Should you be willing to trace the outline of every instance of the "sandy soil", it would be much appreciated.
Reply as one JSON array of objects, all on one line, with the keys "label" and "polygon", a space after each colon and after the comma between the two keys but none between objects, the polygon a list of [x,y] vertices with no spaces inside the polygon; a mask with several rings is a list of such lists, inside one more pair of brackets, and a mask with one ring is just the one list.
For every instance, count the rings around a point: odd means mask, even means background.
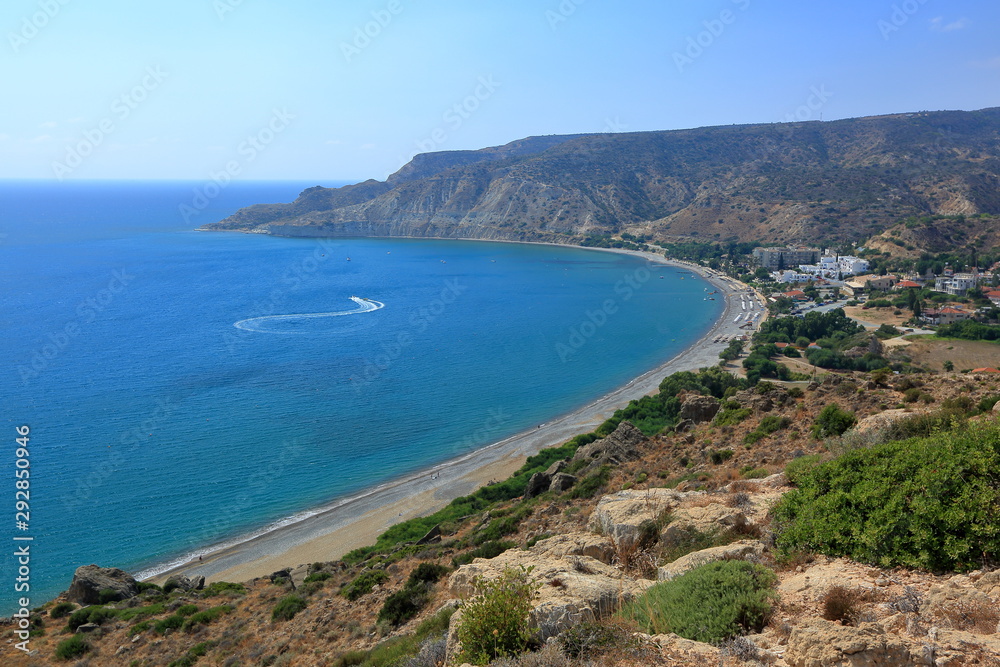
[{"label": "sandy soil", "polygon": [[[282,527],[232,547],[203,553],[201,559],[159,574],[151,581],[162,582],[171,574],[204,575],[211,581],[242,581],[270,574],[283,568],[312,562],[336,560],[352,549],[372,544],[380,533],[401,520],[433,513],[455,498],[468,494],[489,481],[506,479],[521,466],[526,458],[544,448],[559,445],[578,434],[591,431],[630,400],[656,391],[662,378],[674,372],[716,365],[730,337],[751,333],[732,320],[743,311],[740,294],[748,290],[746,285],[691,264],[666,260],[659,254],[619,251],[640,256],[650,261],[690,270],[706,278],[725,296],[726,308],[712,329],[681,354],[592,403],[562,417],[461,458],[337,503],[298,523]],[[756,303],[764,303],[757,294]]]},{"label": "sandy soil", "polygon": [[917,338],[908,340],[909,344],[905,346],[905,354],[911,357],[913,363],[935,370],[941,370],[946,359],[952,361],[956,371],[985,367],[1000,368],[1000,344],[982,341],[944,340],[929,340]]}]

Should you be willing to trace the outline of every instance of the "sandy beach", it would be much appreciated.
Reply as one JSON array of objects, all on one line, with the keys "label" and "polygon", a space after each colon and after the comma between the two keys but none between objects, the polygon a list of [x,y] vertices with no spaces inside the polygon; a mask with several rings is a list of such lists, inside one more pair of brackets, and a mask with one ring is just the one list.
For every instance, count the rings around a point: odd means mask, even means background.
[{"label": "sandy beach", "polygon": [[343,500],[301,521],[281,527],[236,545],[202,553],[201,558],[158,574],[149,580],[161,583],[172,574],[203,575],[210,581],[244,581],[305,563],[335,560],[351,550],[372,544],[381,533],[399,521],[436,512],[455,498],[468,494],[492,480],[503,480],[513,474],[528,457],[547,447],[558,446],[577,435],[591,431],[631,400],[657,391],[660,381],[671,373],[717,365],[719,353],[731,338],[748,333],[735,318],[744,312],[740,295],[748,290],[746,285],[696,265],[666,259],[661,255],[631,251],[617,251],[639,256],[649,261],[698,273],[720,291],[716,298],[725,297],[725,309],[711,329],[680,354],[593,402],[561,417],[460,458]]}]

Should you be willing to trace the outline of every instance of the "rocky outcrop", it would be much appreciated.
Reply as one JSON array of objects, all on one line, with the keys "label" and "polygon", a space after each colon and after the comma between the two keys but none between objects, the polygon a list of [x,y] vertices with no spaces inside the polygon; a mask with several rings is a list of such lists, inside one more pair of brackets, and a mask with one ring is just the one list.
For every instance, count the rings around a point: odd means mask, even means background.
[{"label": "rocky outcrop", "polygon": [[581,532],[554,536],[540,541],[532,548],[532,552],[547,558],[564,559],[573,556],[586,556],[609,565],[613,564],[615,555],[614,546],[609,538],[586,532]]},{"label": "rocky outcrop", "polygon": [[681,420],[690,420],[693,424],[697,424],[711,421],[719,411],[721,406],[720,402],[713,397],[691,394],[684,398],[681,407],[679,416]]},{"label": "rocky outcrop", "polygon": [[164,588],[177,589],[184,591],[201,590],[204,588],[205,580],[205,576],[196,576],[189,578],[182,575],[173,575],[168,578],[164,584]]},{"label": "rocky outcrop", "polygon": [[638,460],[640,456],[639,446],[647,439],[640,430],[627,421],[622,421],[614,431],[606,437],[595,441],[578,449],[572,460],[588,460],[598,464],[618,464],[628,461]]},{"label": "rocky outcrop", "polygon": [[508,568],[531,567],[531,578],[541,584],[531,617],[532,626],[537,629],[539,641],[544,641],[578,624],[606,618],[654,582],[626,579],[619,570],[591,557],[570,555],[558,557],[553,544],[545,545],[545,540],[528,551],[512,549],[492,559],[477,559],[471,564],[463,566],[450,577],[449,586],[453,597],[468,599],[476,595],[475,581],[479,576],[488,580],[498,577]]},{"label": "rocky outcrop", "polygon": [[570,489],[576,483],[577,479],[575,476],[564,473],[558,473],[553,477],[548,490],[558,492],[562,492]]},{"label": "rocky outcrop", "polygon": [[902,641],[895,637],[888,635],[882,626],[876,623],[864,623],[857,627],[847,627],[821,619],[811,619],[792,630],[785,656],[786,661],[790,667],[859,667],[896,666],[910,664],[910,651]]},{"label": "rocky outcrop", "polygon": [[731,507],[722,502],[718,502],[700,506],[682,507],[673,511],[670,523],[663,530],[660,537],[661,542],[670,545],[676,544],[686,541],[693,532],[709,534],[745,528],[749,523],[748,516],[740,509]]},{"label": "rocky outcrop", "polygon": [[658,569],[658,580],[663,581],[668,581],[700,566],[713,562],[723,560],[744,560],[757,561],[764,554],[764,545],[758,541],[744,540],[746,541],[738,541],[728,545],[701,550],[687,555]]},{"label": "rocky outcrop", "polygon": [[94,564],[79,567],[76,571],[66,596],[68,601],[86,605],[96,604],[109,601],[129,599],[137,595],[139,590],[137,581],[126,572],[117,568],[101,568]]},{"label": "rocky outcrop", "polygon": [[693,495],[705,495],[699,492],[681,492],[669,489],[650,489],[646,490],[627,490],[604,496],[598,503],[590,518],[589,526],[591,530],[620,542],[625,541],[635,542],[639,539],[641,526],[648,522],[658,522],[682,500]]},{"label": "rocky outcrop", "polygon": [[573,476],[562,473],[566,466],[566,462],[561,460],[552,464],[546,471],[533,474],[526,486],[524,494],[525,498],[532,498],[550,490],[561,491],[568,490],[577,479]]}]

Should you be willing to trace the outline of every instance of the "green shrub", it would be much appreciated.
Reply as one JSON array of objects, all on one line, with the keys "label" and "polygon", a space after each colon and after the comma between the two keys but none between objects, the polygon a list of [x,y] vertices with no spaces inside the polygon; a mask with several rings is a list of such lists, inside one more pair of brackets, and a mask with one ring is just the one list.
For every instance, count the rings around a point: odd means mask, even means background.
[{"label": "green shrub", "polygon": [[139,618],[143,618],[161,614],[166,612],[165,605],[160,603],[148,605],[148,606],[118,610],[116,616],[119,620],[130,621]]},{"label": "green shrub", "polygon": [[410,586],[419,583],[426,583],[431,584],[435,583],[445,576],[451,573],[451,569],[444,565],[429,563],[420,563],[411,573],[405,585]]},{"label": "green shrub", "polygon": [[584,622],[574,625],[558,636],[558,642],[563,652],[572,659],[587,658],[607,652],[615,652],[638,647],[638,641],[630,630],[623,625],[611,623]]},{"label": "green shrub", "polygon": [[822,462],[822,455],[808,455],[793,459],[787,464],[785,470],[785,475],[790,484],[794,486],[798,486],[805,475]]},{"label": "green shrub", "polygon": [[528,540],[525,546],[526,549],[530,549],[537,544],[537,543],[550,537],[552,537],[551,533],[546,532],[535,536]]},{"label": "green shrub", "polygon": [[153,627],[152,621],[148,620],[143,620],[133,626],[128,630],[127,635],[130,637],[143,633]]},{"label": "green shrub", "polygon": [[361,597],[371,592],[374,587],[389,580],[388,574],[384,571],[380,570],[370,570],[361,574],[343,588],[340,593],[342,595],[350,601],[355,601]]},{"label": "green shrub", "polygon": [[457,566],[470,563],[476,558],[490,559],[495,557],[508,550],[517,546],[514,542],[499,541],[497,542],[488,542],[475,549],[455,557],[452,562]]},{"label": "green shrub", "polygon": [[840,409],[838,405],[831,403],[822,410],[817,418],[813,427],[813,433],[816,438],[823,438],[841,435],[856,424],[857,420],[854,414]]},{"label": "green shrub", "polygon": [[921,392],[918,388],[910,388],[905,391],[903,398],[904,402],[911,403],[915,402],[919,399]]},{"label": "green shrub", "polygon": [[716,465],[719,465],[730,459],[734,454],[733,450],[718,450],[711,453],[710,458],[711,462]]},{"label": "green shrub", "polygon": [[155,629],[159,634],[164,634],[169,630],[178,630],[185,624],[185,617],[175,614],[156,622]]},{"label": "green shrub", "polygon": [[732,402],[736,407],[724,407],[717,415],[713,423],[718,426],[732,426],[737,425],[743,421],[753,413],[749,408],[739,407],[740,403]]},{"label": "green shrub", "polygon": [[572,499],[584,499],[591,498],[604,488],[610,480],[611,467],[606,465],[593,474],[586,477],[578,482],[569,493],[568,497]]},{"label": "green shrub", "polygon": [[187,617],[198,612],[198,608],[197,605],[191,604],[185,604],[178,608],[175,612],[178,615],[185,617]]},{"label": "green shrub", "polygon": [[277,621],[290,620],[298,613],[306,608],[307,604],[306,600],[297,595],[289,595],[281,600],[275,607],[272,612],[272,620]]},{"label": "green shrub", "polygon": [[246,594],[247,590],[242,584],[226,582],[213,582],[202,591],[202,597],[208,598],[225,594],[235,594],[242,595]]},{"label": "green shrub", "polygon": [[50,609],[49,616],[54,619],[58,619],[63,618],[70,614],[74,610],[76,609],[76,604],[69,602],[63,602],[57,604]]},{"label": "green shrub", "polygon": [[994,395],[996,394],[982,398],[978,405],[979,411],[985,413],[992,411],[997,402],[1000,401],[1000,395]]},{"label": "green shrub", "polygon": [[791,387],[786,391],[790,397],[794,399],[802,398],[804,395],[804,391],[799,387]]},{"label": "green shrub", "polygon": [[102,589],[98,592],[99,604],[106,604],[119,601],[123,599],[123,595],[120,591],[109,588]]},{"label": "green shrub", "polygon": [[462,651],[457,661],[484,664],[498,658],[519,655],[528,649],[533,635],[529,626],[529,618],[539,585],[530,579],[530,569],[516,569],[507,568],[497,579],[489,580],[478,578],[475,583],[480,595],[464,603],[461,621],[457,633],[462,646]]},{"label": "green shrub", "polygon": [[325,572],[316,572],[309,575],[304,579],[303,583],[323,582],[332,578],[333,574],[323,571]]},{"label": "green shrub", "polygon": [[733,560],[714,562],[698,567],[670,581],[655,585],[623,609],[622,616],[638,623],[643,632],[650,634],[675,633],[685,638],[708,643],[714,643],[749,632],[759,632],[767,623],[777,596],[773,589],[777,581],[775,573],[764,566],[743,561]]},{"label": "green shrub", "polygon": [[389,596],[380,611],[377,618],[378,622],[387,622],[394,626],[399,626],[413,618],[426,606],[430,599],[428,584],[421,582],[417,582]]},{"label": "green shrub", "polygon": [[68,627],[71,632],[75,632],[79,626],[90,623],[100,625],[109,619],[115,618],[118,614],[117,610],[112,609],[101,606],[93,606],[81,609],[72,613],[67,622]]},{"label": "green shrub", "polygon": [[988,555],[1000,553],[1000,529],[994,516],[1000,503],[1000,424],[985,423],[920,439],[892,442],[850,452],[804,473],[798,481],[798,488],[785,495],[774,510],[779,555],[804,550],[845,557],[882,567],[903,566],[939,571],[975,569]]},{"label": "green shrub", "polygon": [[139,593],[144,593],[148,591],[152,591],[162,593],[162,588],[158,585],[154,583],[148,582],[139,582],[137,583]]},{"label": "green shrub", "polygon": [[80,657],[90,651],[91,647],[88,641],[81,635],[75,635],[72,637],[62,641],[57,645],[55,652],[56,657],[61,660],[69,660]]}]

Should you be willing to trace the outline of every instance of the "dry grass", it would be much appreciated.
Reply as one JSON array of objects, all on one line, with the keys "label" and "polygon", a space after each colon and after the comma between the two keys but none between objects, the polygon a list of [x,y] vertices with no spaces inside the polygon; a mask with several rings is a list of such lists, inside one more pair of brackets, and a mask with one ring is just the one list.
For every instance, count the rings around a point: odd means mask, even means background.
[{"label": "dry grass", "polygon": [[946,340],[937,340],[915,339],[906,348],[906,354],[911,357],[913,363],[937,371],[942,370],[944,361],[952,361],[956,371],[984,367],[996,367],[1000,360],[1000,345],[991,342],[981,341]]},{"label": "dry grass", "polygon": [[1000,621],[1000,612],[994,604],[983,601],[976,601],[962,600],[947,605],[940,610],[940,615],[942,622],[957,630],[964,630],[978,634],[996,634]]}]

